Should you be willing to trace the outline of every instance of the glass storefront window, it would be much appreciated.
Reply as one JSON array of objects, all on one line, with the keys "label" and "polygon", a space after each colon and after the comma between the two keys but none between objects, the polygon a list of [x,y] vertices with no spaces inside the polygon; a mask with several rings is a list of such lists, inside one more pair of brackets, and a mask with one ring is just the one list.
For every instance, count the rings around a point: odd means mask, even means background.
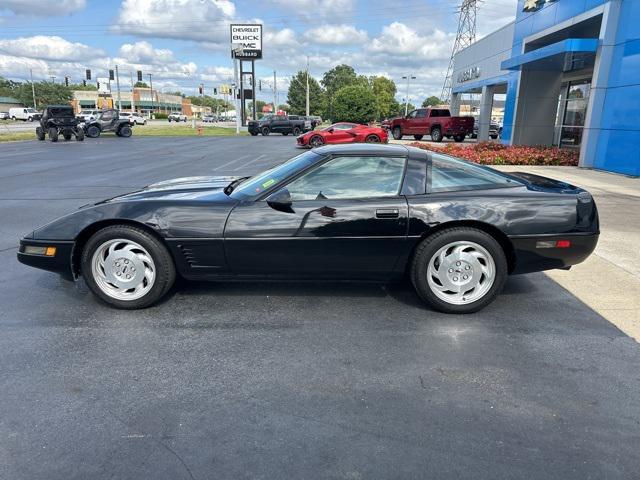
[{"label": "glass storefront window", "polygon": [[591,84],[588,82],[582,81],[569,83],[567,87],[565,99],[562,106],[564,111],[560,135],[559,144],[560,148],[579,148],[581,143],[586,117]]}]

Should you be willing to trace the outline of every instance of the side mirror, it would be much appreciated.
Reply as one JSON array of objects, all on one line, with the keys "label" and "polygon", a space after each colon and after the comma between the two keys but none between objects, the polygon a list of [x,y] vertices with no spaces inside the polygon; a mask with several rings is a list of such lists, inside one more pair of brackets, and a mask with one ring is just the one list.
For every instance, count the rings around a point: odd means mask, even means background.
[{"label": "side mirror", "polygon": [[329,128],[327,131],[330,133],[333,133],[334,132],[334,128]]},{"label": "side mirror", "polygon": [[289,191],[287,188],[283,188],[270,195],[266,200],[268,205],[273,209],[287,213],[294,213],[292,206],[292,199]]}]

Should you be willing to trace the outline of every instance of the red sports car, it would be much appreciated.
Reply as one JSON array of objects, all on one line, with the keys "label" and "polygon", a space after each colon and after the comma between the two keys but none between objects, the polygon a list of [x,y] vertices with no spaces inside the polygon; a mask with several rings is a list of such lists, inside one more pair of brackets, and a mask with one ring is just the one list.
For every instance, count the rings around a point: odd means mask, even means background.
[{"label": "red sports car", "polygon": [[340,122],[332,125],[322,130],[317,130],[311,131],[297,137],[297,142],[299,146],[307,146],[313,148],[328,144],[361,143],[388,143],[388,134],[384,129],[365,125],[344,122]]}]

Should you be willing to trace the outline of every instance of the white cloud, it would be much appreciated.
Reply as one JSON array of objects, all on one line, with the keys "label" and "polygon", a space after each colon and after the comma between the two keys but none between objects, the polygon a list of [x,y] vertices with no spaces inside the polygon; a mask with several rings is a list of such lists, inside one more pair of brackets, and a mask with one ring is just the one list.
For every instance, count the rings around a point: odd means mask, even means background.
[{"label": "white cloud", "polygon": [[368,33],[364,30],[358,30],[354,25],[323,25],[309,30],[304,33],[304,39],[313,44],[330,45],[358,45],[368,41]]},{"label": "white cloud", "polygon": [[58,36],[38,36],[31,37],[0,40],[0,52],[12,56],[24,57],[43,60],[66,61],[71,61],[84,60],[92,58],[104,57],[106,54],[103,50],[94,48],[80,43],[72,43]]},{"label": "white cloud", "polygon": [[45,17],[54,16],[64,16],[84,9],[86,5],[86,0],[58,0],[54,1],[48,0],[3,0],[0,3],[0,11],[5,10],[11,12],[16,15]]},{"label": "white cloud", "polygon": [[148,42],[144,41],[140,41],[133,44],[124,44],[120,47],[119,52],[120,56],[131,63],[140,64],[151,64],[158,65],[175,62],[174,53],[168,49],[156,49]]},{"label": "white cloud", "polygon": [[313,22],[323,18],[329,19],[342,18],[352,15],[355,11],[357,0],[351,0],[271,0],[271,3],[284,10],[289,14],[296,16],[304,21]]},{"label": "white cloud", "polygon": [[288,28],[283,29],[278,31],[266,30],[264,34],[263,45],[263,49],[266,45],[267,48],[271,47],[294,46],[299,45],[299,41],[296,36],[296,33],[292,29]]},{"label": "white cloud", "polygon": [[235,15],[235,4],[229,0],[124,0],[113,28],[116,32],[133,35],[184,40],[199,40],[213,43],[228,42],[229,34],[229,23]]},{"label": "white cloud", "polygon": [[393,55],[415,56],[428,60],[449,58],[455,37],[455,33],[446,33],[436,28],[429,36],[422,35],[415,30],[400,22],[394,22],[387,26],[383,27],[382,33],[372,41],[369,50],[373,52],[383,53]]}]

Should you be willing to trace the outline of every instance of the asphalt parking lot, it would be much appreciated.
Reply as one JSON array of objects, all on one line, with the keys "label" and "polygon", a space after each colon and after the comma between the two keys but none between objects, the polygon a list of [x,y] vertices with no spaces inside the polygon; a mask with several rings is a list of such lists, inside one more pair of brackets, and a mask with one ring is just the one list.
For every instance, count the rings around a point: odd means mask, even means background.
[{"label": "asphalt parking lot", "polygon": [[96,301],[90,294],[50,274],[21,265],[14,259],[19,236],[79,206],[168,178],[214,174],[250,174],[297,154],[291,137],[105,138],[77,143],[19,142],[0,145],[0,479],[146,478],[163,479],[276,479],[280,478],[409,479],[437,478],[636,479],[640,468],[640,346],[544,274],[511,277],[502,296],[484,311],[470,316],[442,315],[423,306],[408,285],[180,284],[163,304],[140,312],[115,311]]}]

